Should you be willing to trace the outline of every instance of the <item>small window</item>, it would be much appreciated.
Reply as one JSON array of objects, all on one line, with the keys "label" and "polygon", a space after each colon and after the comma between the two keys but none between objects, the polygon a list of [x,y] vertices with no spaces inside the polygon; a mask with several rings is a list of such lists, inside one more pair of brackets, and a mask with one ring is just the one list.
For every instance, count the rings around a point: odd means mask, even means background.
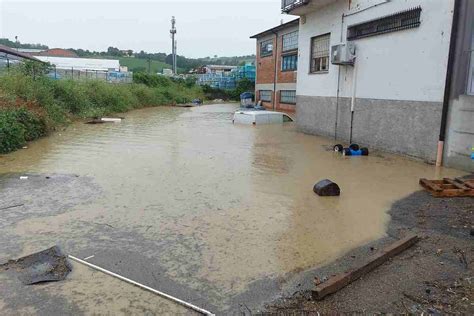
[{"label": "small window", "polygon": [[260,56],[262,57],[271,56],[273,53],[273,40],[268,40],[260,43]]},{"label": "small window", "polygon": [[421,7],[417,7],[412,9],[400,12],[380,18],[355,25],[349,27],[347,33],[347,40],[354,40],[367,37],[406,29],[419,27],[421,23]]},{"label": "small window", "polygon": [[296,50],[298,47],[298,31],[296,31],[283,35],[282,38],[282,51],[284,52],[292,50]]},{"label": "small window", "polygon": [[297,54],[292,54],[294,55],[288,55],[282,56],[282,71],[288,71],[297,70],[297,62],[298,58]]},{"label": "small window", "polygon": [[272,100],[272,91],[270,90],[260,90],[259,93],[261,102],[262,101],[267,102],[271,102]]},{"label": "small window", "polygon": [[319,36],[311,38],[311,54],[310,73],[323,73],[328,71],[329,67],[329,54],[330,38],[330,34]]},{"label": "small window", "polygon": [[280,95],[280,103],[292,104],[296,104],[296,91],[294,90],[281,90]]}]

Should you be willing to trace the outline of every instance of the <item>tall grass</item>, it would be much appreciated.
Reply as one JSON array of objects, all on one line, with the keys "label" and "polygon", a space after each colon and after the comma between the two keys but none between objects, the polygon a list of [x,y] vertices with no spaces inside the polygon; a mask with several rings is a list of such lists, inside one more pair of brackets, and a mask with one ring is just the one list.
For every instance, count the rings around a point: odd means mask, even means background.
[{"label": "tall grass", "polygon": [[167,78],[151,79],[152,83],[148,82],[128,84],[110,84],[105,82],[92,80],[88,81],[55,80],[44,77],[33,77],[20,72],[12,72],[0,77],[0,153],[7,153],[23,146],[26,142],[44,135],[61,125],[68,124],[72,119],[109,115],[115,113],[128,111],[133,109],[152,106],[169,105],[190,101],[195,98],[203,98],[203,92],[199,87],[174,81]]}]

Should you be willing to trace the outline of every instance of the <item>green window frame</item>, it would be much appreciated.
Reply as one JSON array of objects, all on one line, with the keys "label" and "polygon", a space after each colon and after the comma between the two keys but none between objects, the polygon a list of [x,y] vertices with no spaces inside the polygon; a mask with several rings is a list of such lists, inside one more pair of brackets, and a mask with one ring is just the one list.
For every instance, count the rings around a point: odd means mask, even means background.
[{"label": "green window frame", "polygon": [[284,71],[292,71],[297,70],[298,56],[297,54],[294,54],[290,55],[283,55],[282,57],[282,61],[281,70]]}]

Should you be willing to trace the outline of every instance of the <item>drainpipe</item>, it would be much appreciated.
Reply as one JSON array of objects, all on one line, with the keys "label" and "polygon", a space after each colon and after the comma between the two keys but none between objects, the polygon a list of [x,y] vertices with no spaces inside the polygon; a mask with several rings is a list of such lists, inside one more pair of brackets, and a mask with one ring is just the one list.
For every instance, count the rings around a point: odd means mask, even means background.
[{"label": "drainpipe", "polygon": [[[336,105],[335,124],[335,128],[334,139],[337,140],[338,117],[339,107],[340,87],[341,67],[341,66],[338,66],[337,86],[336,97]],[[344,18],[345,16],[343,12],[341,19],[340,41],[341,44],[343,41],[343,34]],[[350,3],[349,6],[350,8]]]},{"label": "drainpipe", "polygon": [[351,105],[351,109],[350,128],[350,138],[349,143],[352,143],[353,131],[353,126],[354,112],[356,100],[357,77],[357,61],[355,61],[353,68],[352,90]]},{"label": "drainpipe", "polygon": [[441,121],[439,138],[437,151],[436,166],[439,167],[442,165],[443,159],[444,145],[446,134],[447,121],[449,106],[451,95],[451,87],[455,56],[457,35],[458,31],[459,17],[460,0],[455,0],[454,6],[453,17],[452,31],[451,31],[449,52],[447,70],[445,85],[444,97],[443,104]]},{"label": "drainpipe", "polygon": [[278,49],[278,33],[274,31],[272,31],[275,35],[275,50],[274,48],[275,53],[274,62],[274,78],[273,97],[273,103],[272,101],[273,110],[277,109],[276,108],[276,103],[277,93],[276,88],[278,71],[277,70]]}]

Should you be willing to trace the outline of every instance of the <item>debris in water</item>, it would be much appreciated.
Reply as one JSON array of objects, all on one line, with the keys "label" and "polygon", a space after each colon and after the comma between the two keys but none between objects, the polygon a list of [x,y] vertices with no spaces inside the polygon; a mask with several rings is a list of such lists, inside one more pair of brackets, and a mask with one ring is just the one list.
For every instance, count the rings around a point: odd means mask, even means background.
[{"label": "debris in water", "polygon": [[27,180],[28,178],[28,176],[20,176],[20,180]]},{"label": "debris in water", "polygon": [[123,118],[112,118],[105,117],[101,118],[95,118],[92,120],[85,123],[87,124],[95,124],[112,123],[121,122]]},{"label": "debris in water", "polygon": [[43,282],[64,280],[72,269],[72,268],[67,259],[58,246],[54,246],[50,248],[21,258],[16,260],[11,260],[4,264],[0,265],[0,271],[4,271],[14,269],[17,274],[19,279],[26,285],[30,285]]},{"label": "debris in water", "polygon": [[18,207],[24,206],[24,204],[16,204],[18,205],[14,205],[5,207],[0,207],[0,210],[4,210]]},{"label": "debris in water", "polygon": [[313,188],[313,191],[320,196],[339,196],[340,194],[340,190],[339,186],[335,183],[328,179],[325,179],[315,184]]}]

